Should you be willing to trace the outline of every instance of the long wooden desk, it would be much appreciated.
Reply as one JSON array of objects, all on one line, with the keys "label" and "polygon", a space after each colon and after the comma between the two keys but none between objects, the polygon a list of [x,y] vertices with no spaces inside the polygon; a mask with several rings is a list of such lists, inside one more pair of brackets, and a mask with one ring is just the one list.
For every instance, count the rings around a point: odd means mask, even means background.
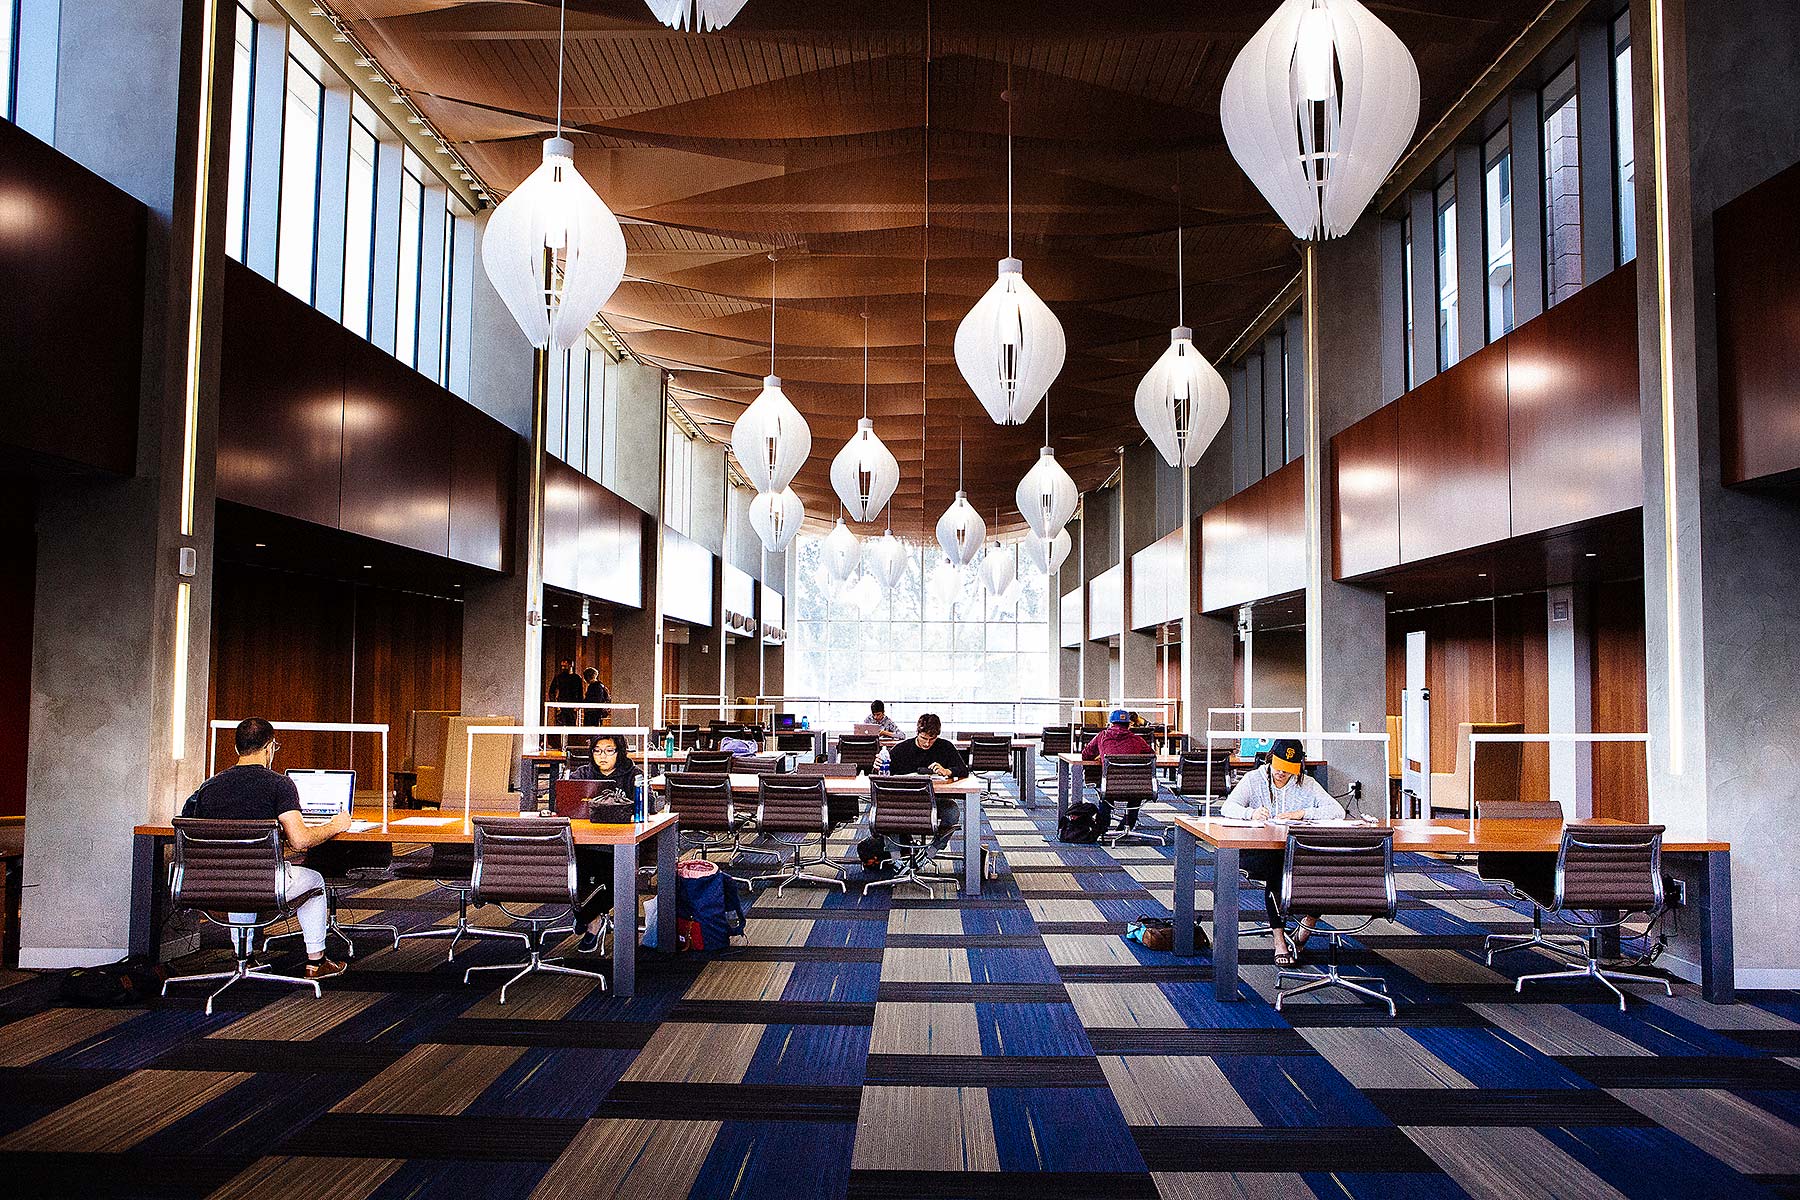
[{"label": "long wooden desk", "polygon": [[[144,825],[134,827],[133,887],[130,926],[130,950],[133,955],[153,959],[169,906],[164,850],[173,843],[173,825]],[[676,813],[665,812],[636,824],[602,825],[580,820],[570,822],[576,845],[634,847],[654,840],[657,854],[656,880],[659,895],[673,898],[676,888],[676,867],[679,851],[679,821]],[[637,938],[635,934],[638,893],[638,857],[635,853],[615,853],[613,892],[618,931],[614,938],[612,993],[630,998],[635,992]],[[421,817],[393,815],[385,826],[338,834],[331,840],[341,842],[471,844],[473,839],[459,815],[444,824],[410,824]],[[657,905],[658,946],[677,945],[676,904]]]},{"label": "long wooden desk", "polygon": [[[1177,814],[1172,821],[1175,828],[1174,953],[1187,956],[1195,953],[1196,869],[1198,843],[1204,841],[1214,850],[1213,927],[1213,985],[1216,1000],[1238,1000],[1240,855],[1245,850],[1279,850],[1285,847],[1289,827],[1270,823],[1252,826]],[[1702,992],[1713,1003],[1733,1003],[1732,907],[1728,842],[1664,842],[1665,865],[1671,858],[1697,860],[1697,878],[1691,878],[1688,908],[1698,917],[1701,940]],[[1394,852],[1435,853],[1509,852],[1556,855],[1564,828],[1560,822],[1535,820],[1438,820],[1377,821],[1376,827],[1392,827]]]},{"label": "long wooden desk", "polygon": [[[934,795],[952,797],[962,802],[964,831],[963,891],[968,895],[980,894],[981,889],[980,850],[985,826],[981,782],[971,777],[952,781],[934,781]],[[864,797],[870,794],[869,776],[824,777],[828,793]],[[758,775],[733,773],[730,777],[733,797],[755,798],[759,793]],[[662,790],[665,785],[665,776],[652,777],[650,784],[653,789]]]}]

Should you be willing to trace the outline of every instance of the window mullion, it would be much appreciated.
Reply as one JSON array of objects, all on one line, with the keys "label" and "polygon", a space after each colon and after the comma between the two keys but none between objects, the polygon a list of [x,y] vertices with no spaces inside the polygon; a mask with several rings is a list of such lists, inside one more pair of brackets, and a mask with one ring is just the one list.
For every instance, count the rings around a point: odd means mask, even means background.
[{"label": "window mullion", "polygon": [[400,230],[400,204],[403,145],[392,138],[378,143],[376,161],[376,210],[371,297],[370,341],[391,354],[396,352],[396,315]]},{"label": "window mullion", "polygon": [[1582,274],[1584,286],[1606,275],[1617,265],[1613,118],[1612,60],[1610,22],[1582,22],[1578,32],[1577,55],[1580,199],[1583,255]]},{"label": "window mullion", "polygon": [[342,320],[344,301],[344,261],[352,94],[348,87],[327,83],[321,117],[321,140],[315,269],[314,303],[318,309],[335,320]]},{"label": "window mullion", "polygon": [[1526,88],[1513,92],[1510,98],[1511,156],[1513,183],[1513,233],[1514,319],[1516,328],[1543,312],[1545,305],[1545,279],[1543,214],[1542,125],[1537,93]]}]

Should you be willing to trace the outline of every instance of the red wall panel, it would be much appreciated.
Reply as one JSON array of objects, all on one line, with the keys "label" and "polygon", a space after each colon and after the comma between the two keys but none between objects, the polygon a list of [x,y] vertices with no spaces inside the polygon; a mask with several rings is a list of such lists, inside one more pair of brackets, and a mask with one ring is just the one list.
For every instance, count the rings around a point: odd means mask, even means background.
[{"label": "red wall panel", "polygon": [[1306,587],[1305,459],[1295,459],[1266,478],[1259,486],[1265,489],[1264,531],[1267,542],[1268,568],[1267,595],[1279,595]]},{"label": "red wall panel", "polygon": [[543,554],[544,579],[547,584],[574,592],[581,592],[581,564],[580,545],[586,477],[559,460],[546,458],[544,471]]},{"label": "red wall panel", "polygon": [[450,406],[453,441],[450,490],[449,558],[497,571],[509,571],[516,472],[523,442],[498,423],[468,404]]}]

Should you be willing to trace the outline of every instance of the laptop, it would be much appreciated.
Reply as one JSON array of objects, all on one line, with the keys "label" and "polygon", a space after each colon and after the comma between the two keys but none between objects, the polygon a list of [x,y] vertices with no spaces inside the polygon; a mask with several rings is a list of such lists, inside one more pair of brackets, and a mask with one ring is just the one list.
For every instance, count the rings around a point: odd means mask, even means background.
[{"label": "laptop", "polygon": [[1247,737],[1240,740],[1238,748],[1238,757],[1243,760],[1255,760],[1261,755],[1265,755],[1271,750],[1273,739]]},{"label": "laptop", "polygon": [[797,716],[792,713],[775,713],[774,718],[774,729],[779,732],[794,732],[798,727]]},{"label": "laptop", "polygon": [[853,736],[882,736],[885,732],[881,725],[859,722],[853,725]]},{"label": "laptop", "polygon": [[292,769],[285,772],[287,778],[294,782],[299,792],[300,806],[303,818],[308,825],[322,824],[340,813],[352,814],[356,775],[353,770]]}]

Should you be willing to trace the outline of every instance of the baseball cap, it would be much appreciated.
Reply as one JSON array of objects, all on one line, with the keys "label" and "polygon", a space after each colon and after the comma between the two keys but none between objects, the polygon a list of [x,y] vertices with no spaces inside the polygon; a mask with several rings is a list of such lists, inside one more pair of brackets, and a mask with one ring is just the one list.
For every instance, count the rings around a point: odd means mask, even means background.
[{"label": "baseball cap", "polygon": [[1121,708],[1112,710],[1109,717],[1110,723],[1117,725],[1129,724],[1130,719],[1128,711]]},{"label": "baseball cap", "polygon": [[1292,775],[1300,774],[1305,763],[1305,749],[1297,739],[1278,739],[1273,744],[1269,753],[1269,761],[1272,768]]}]

